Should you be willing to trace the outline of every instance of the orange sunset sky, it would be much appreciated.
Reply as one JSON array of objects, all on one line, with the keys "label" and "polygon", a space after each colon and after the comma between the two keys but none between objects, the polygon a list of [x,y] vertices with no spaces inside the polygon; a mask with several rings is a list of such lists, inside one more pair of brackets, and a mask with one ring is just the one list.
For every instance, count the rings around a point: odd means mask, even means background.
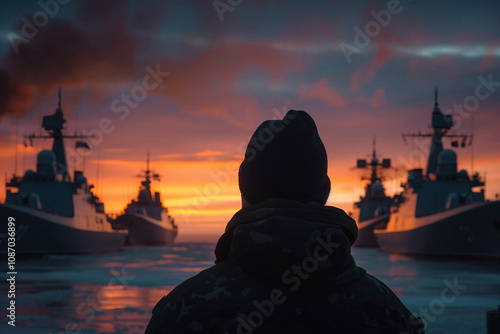
[{"label": "orange sunset sky", "polygon": [[[453,7],[446,1],[354,1],[339,3],[328,1],[303,2],[299,1],[245,1],[233,6],[215,8],[212,1],[165,2],[161,1],[74,1],[43,9],[38,2],[28,0],[0,4],[0,173],[6,176],[36,168],[36,153],[52,146],[49,140],[34,141],[32,147],[23,145],[23,135],[40,132],[41,117],[54,112],[58,102],[57,91],[60,85],[67,133],[92,134],[97,136],[89,142],[92,151],[73,154],[72,167],[83,171],[110,213],[119,213],[137,193],[141,180],[135,176],[146,167],[146,156],[149,151],[151,168],[162,177],[153,183],[178,224],[180,234],[221,234],[230,217],[241,207],[236,173],[249,138],[262,120],[282,118],[289,109],[304,109],[314,118],[328,153],[332,189],[328,203],[349,210],[363,192],[362,172],[351,170],[358,158],[369,158],[374,135],[379,158],[391,158],[395,168],[385,173],[385,188],[390,195],[396,192],[408,169],[426,166],[428,145],[417,140],[402,141],[401,133],[428,132],[434,103],[434,87],[439,86],[440,110],[454,114],[456,133],[474,133],[473,145],[457,149],[459,169],[475,170],[486,177],[486,197],[493,198],[500,190],[500,42],[499,4],[495,1],[453,1]],[[0,202],[5,199],[5,185],[0,183]],[[36,33],[25,27],[27,21],[36,28]],[[73,153],[74,142],[66,140],[66,144]]]}]

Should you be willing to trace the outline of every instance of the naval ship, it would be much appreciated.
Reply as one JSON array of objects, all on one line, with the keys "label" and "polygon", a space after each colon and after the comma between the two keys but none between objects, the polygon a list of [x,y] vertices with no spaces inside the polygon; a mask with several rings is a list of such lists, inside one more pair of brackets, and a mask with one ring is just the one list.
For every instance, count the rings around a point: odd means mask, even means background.
[{"label": "naval ship", "polygon": [[[10,217],[15,221],[15,246],[16,254],[23,255],[35,255],[106,252],[119,250],[124,244],[127,231],[120,231],[114,230],[108,221],[104,211],[104,205],[92,191],[93,186],[88,184],[87,180],[82,171],[75,170],[72,179],[69,174],[64,143],[64,138],[79,139],[84,139],[89,137],[78,135],[71,136],[63,134],[63,126],[66,121],[63,116],[63,111],[61,107],[61,92],[59,88],[59,100],[58,107],[53,115],[43,116],[42,125],[47,135],[34,135],[27,136],[31,143],[33,139],[45,138],[53,140],[52,150],[43,150],[38,153],[36,171],[26,170],[23,176],[13,175],[6,183],[6,196],[5,203],[0,205],[0,220],[4,222]],[[76,147],[90,148],[86,141],[76,141]]]},{"label": "naval ship", "polygon": [[123,214],[117,217],[115,222],[118,226],[122,226],[127,228],[129,232],[127,240],[127,244],[132,245],[151,245],[158,244],[169,245],[173,244],[177,235],[177,226],[172,218],[169,214],[167,208],[163,206],[159,192],[155,192],[153,197],[151,191],[151,179],[155,180],[159,180],[159,175],[152,172],[149,168],[149,154],[147,160],[147,168],[143,173],[137,176],[144,177],[140,187],[137,199],[130,202],[125,209]]},{"label": "naval ship", "polygon": [[419,168],[408,171],[407,181],[403,184],[402,201],[398,206],[394,206],[388,223],[375,231],[376,240],[383,251],[415,255],[432,255],[466,257],[500,257],[500,201],[485,201],[484,190],[485,183],[478,173],[469,174],[466,170],[457,171],[457,155],[452,149],[443,149],[443,137],[453,138],[452,147],[465,146],[468,139],[471,145],[472,136],[468,135],[447,133],[453,127],[453,119],[451,115],[444,115],[439,108],[436,87],[435,96],[435,104],[432,114],[432,133],[403,135],[404,139],[408,137],[431,137],[432,141],[425,173]]},{"label": "naval ship", "polygon": [[362,177],[361,180],[369,180],[365,187],[365,196],[360,198],[358,202],[354,203],[355,209],[354,215],[358,226],[358,237],[353,246],[368,248],[378,247],[373,231],[375,226],[379,224],[384,224],[388,222],[390,215],[390,208],[393,202],[391,198],[385,195],[385,191],[380,174],[382,169],[387,169],[391,167],[391,163],[390,159],[384,159],[381,161],[377,158],[375,146],[375,137],[373,140],[373,147],[371,160],[362,159],[358,159],[356,168],[361,169],[371,169],[371,173],[370,177]]}]

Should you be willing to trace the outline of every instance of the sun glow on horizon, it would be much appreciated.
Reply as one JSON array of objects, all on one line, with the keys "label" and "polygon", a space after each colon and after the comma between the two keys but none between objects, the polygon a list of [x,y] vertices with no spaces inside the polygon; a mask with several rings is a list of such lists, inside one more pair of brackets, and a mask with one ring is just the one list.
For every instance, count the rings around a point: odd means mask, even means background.
[{"label": "sun glow on horizon", "polygon": [[[152,182],[152,191],[159,191],[164,204],[179,225],[179,233],[186,234],[218,234],[223,232],[225,226],[231,217],[241,208],[241,199],[238,186],[237,175],[235,166],[239,166],[239,161],[231,160],[198,160],[194,161],[174,160],[150,161],[150,168],[161,175],[161,180]],[[142,179],[136,176],[140,171],[145,169],[145,161],[131,159],[127,160],[88,160],[85,167],[87,176],[96,175],[94,179],[98,181],[94,191],[105,204],[106,212],[110,214],[119,214],[131,200],[136,198]],[[327,204],[338,207],[350,213],[353,209],[353,203],[364,195],[364,183],[360,179],[361,173],[352,172],[347,168],[339,168],[337,163],[334,170],[330,167],[330,177],[332,181],[332,189]],[[485,169],[489,171],[499,171],[494,157],[486,157],[476,164],[476,169]],[[383,183],[389,196],[400,190],[398,186],[403,179],[389,179]],[[497,185],[500,180],[498,173],[489,173],[493,175],[487,179],[492,183],[487,189],[490,195],[500,190]],[[26,169],[34,165],[37,150],[30,149],[25,161]],[[14,158],[14,151],[4,151],[0,158],[3,162]],[[207,150],[211,156],[213,151]],[[229,164],[232,168],[228,169]]]}]

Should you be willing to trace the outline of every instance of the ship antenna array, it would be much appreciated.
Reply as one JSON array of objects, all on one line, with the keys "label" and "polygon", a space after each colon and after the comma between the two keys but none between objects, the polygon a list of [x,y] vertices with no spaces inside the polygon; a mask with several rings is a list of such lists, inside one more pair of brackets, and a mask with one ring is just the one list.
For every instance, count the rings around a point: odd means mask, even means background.
[{"label": "ship antenna array", "polygon": [[[28,146],[25,140],[29,140],[29,146],[33,146],[33,139],[54,139],[53,149],[52,150],[56,156],[57,172],[63,175],[63,180],[69,181],[68,167],[66,161],[66,155],[64,149],[63,140],[64,138],[71,139],[88,139],[93,138],[96,136],[83,135],[79,134],[69,135],[63,134],[64,127],[63,125],[66,121],[63,117],[61,98],[61,88],[59,88],[58,97],[58,107],[53,115],[45,116],[42,119],[42,126],[48,133],[48,135],[42,135],[40,131],[38,135],[34,133],[24,136],[24,145]],[[90,148],[86,142],[77,142],[77,147],[84,147],[90,150]]]},{"label": "ship antenna array", "polygon": [[475,174],[474,173],[474,163],[473,165],[474,159],[474,146],[472,140],[474,131],[473,124],[473,114],[471,114],[471,141],[469,144],[471,147],[471,175]]},{"label": "ship antenna array", "polygon": [[373,147],[372,151],[371,160],[367,161],[366,159],[358,159],[355,169],[365,169],[371,166],[371,172],[372,172],[370,177],[362,177],[361,180],[369,180],[373,182],[381,181],[381,177],[378,175],[378,171],[381,169],[391,168],[391,163],[390,159],[382,159],[381,163],[377,157],[376,150],[376,140],[374,135],[373,140]]},{"label": "ship antenna array", "polygon": [[144,180],[142,183],[146,188],[150,188],[151,180],[151,179],[155,181],[160,181],[160,175],[150,170],[149,165],[149,151],[147,154],[147,166],[146,170],[143,171],[143,173],[137,175],[137,177],[145,178],[145,182]]},{"label": "ship antenna array", "polygon": [[18,137],[19,137],[18,133],[18,129],[19,117],[16,117],[16,121],[15,134],[16,138],[15,143],[15,175],[17,175],[18,161]]},{"label": "ship antenna array", "polygon": [[[439,108],[437,86],[435,89],[435,103],[432,115],[432,126],[431,124],[432,131],[424,133],[419,132],[417,133],[402,134],[403,141],[407,144],[407,138],[420,138],[431,137],[432,145],[430,150],[426,172],[427,175],[435,173],[435,165],[437,162],[437,156],[443,148],[442,145],[442,138],[452,138],[451,147],[462,147],[471,146],[473,139],[473,135],[457,133],[448,133],[448,130],[452,129],[453,123],[452,115],[443,114]],[[469,140],[467,144],[467,139]]]}]

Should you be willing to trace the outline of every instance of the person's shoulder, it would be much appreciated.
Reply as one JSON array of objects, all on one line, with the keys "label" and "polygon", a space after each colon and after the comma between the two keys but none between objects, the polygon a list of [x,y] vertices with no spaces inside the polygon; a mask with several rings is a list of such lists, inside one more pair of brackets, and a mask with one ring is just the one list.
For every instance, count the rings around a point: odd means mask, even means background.
[{"label": "person's shoulder", "polygon": [[375,323],[381,326],[388,326],[385,328],[400,329],[405,329],[407,333],[415,333],[424,334],[424,326],[420,318],[415,317],[408,308],[404,305],[396,294],[392,290],[392,289],[379,279],[369,273],[365,273],[360,279],[355,282],[355,286],[352,291],[353,303],[358,305],[360,313],[365,317],[373,319]]},{"label": "person's shoulder", "polygon": [[[218,287],[222,288],[224,282],[237,279],[237,277],[241,275],[241,270],[228,261],[225,261],[204,270],[192,277],[184,281],[178,285],[167,295],[160,300],[153,310],[153,313],[159,308],[180,299],[187,300],[199,297],[198,295],[207,290],[217,290]],[[209,295],[206,299],[210,299]],[[214,295],[218,295],[216,292]]]},{"label": "person's shoulder", "polygon": [[212,315],[217,313],[221,307],[229,308],[234,298],[234,289],[227,287],[239,283],[240,285],[244,277],[241,269],[234,265],[229,261],[225,261],[202,271],[198,274],[186,280],[178,285],[167,295],[162,298],[152,310],[152,316],[146,333],[156,333],[158,329],[175,328],[180,324],[192,323],[196,323],[196,319],[200,319],[208,318]]}]

